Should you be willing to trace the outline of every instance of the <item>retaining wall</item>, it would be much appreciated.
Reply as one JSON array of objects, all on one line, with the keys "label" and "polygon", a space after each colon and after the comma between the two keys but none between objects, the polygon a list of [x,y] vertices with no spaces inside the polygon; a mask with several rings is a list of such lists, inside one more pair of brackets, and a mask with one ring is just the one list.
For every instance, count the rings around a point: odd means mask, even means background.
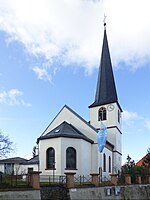
[{"label": "retaining wall", "polygon": [[0,200],[41,200],[40,190],[32,190],[28,191],[8,191],[0,192]]},{"label": "retaining wall", "polygon": [[117,199],[122,200],[139,200],[143,199],[146,200],[150,200],[150,184],[148,185],[136,185],[124,186],[108,187],[104,187],[86,188],[75,188],[69,189],[70,199],[73,200],[95,200],[113,200]]}]

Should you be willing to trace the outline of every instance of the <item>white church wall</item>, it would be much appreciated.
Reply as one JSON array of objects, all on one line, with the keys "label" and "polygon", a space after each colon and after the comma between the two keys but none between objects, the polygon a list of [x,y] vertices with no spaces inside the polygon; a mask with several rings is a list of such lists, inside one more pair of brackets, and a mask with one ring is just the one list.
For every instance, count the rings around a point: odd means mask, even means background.
[{"label": "white church wall", "polygon": [[[62,164],[62,174],[64,174],[64,172],[73,172],[77,173],[79,172],[80,164],[81,148],[81,139],[71,138],[62,138],[62,157],[63,155]],[[73,147],[76,151],[76,166],[77,170],[70,170],[66,169],[66,151],[68,147]]]},{"label": "white church wall", "polygon": [[119,109],[117,103],[112,103],[114,106],[114,110],[110,111],[109,112],[107,108],[109,104],[107,104],[103,106],[99,106],[90,108],[90,121],[91,125],[97,128],[98,130],[100,126],[100,121],[98,119],[98,112],[101,107],[105,107],[107,112],[107,120],[104,120],[103,123],[108,127],[117,126],[120,130],[121,128],[121,118],[120,120],[120,124],[118,121],[118,111]]},{"label": "white church wall", "polygon": [[91,173],[98,173],[99,172],[98,161],[98,147],[97,143],[93,143],[95,144],[92,144],[92,159],[91,157],[92,163],[91,162],[92,165]]},{"label": "white church wall", "polygon": [[[66,140],[63,140],[62,145],[63,158],[65,158],[62,161],[62,166],[65,166],[62,169],[63,174],[65,172],[63,171],[68,172],[74,172],[78,175],[82,175],[89,174],[91,170],[91,144],[85,141],[86,140],[71,138],[63,138]],[[71,170],[65,169],[66,167],[66,150],[68,147],[72,147],[76,149],[77,166],[77,170]]]},{"label": "white church wall", "polygon": [[[61,156],[59,156],[61,151],[61,139],[59,138],[50,138],[52,139],[40,140],[39,143],[39,170],[43,173],[40,175],[53,175],[53,170],[47,169],[46,168],[46,153],[47,149],[51,147],[55,149],[55,163],[56,161],[55,165],[56,171],[55,169],[55,174],[61,174]],[[59,158],[59,159],[56,158],[60,157]]]},{"label": "white church wall", "polygon": [[80,166],[81,170],[81,175],[89,175],[91,173],[92,163],[91,161],[92,157],[91,153],[92,145],[92,144],[87,142],[83,140],[81,142],[81,149],[80,164],[81,162]]},{"label": "white church wall", "polygon": [[[105,148],[104,149],[100,156],[101,158],[101,165],[103,174],[102,172],[102,177],[104,180],[107,179],[105,180],[110,179],[110,174],[112,173],[113,167],[113,158],[112,153],[109,149]],[[103,163],[104,165],[103,161],[104,163],[103,156],[104,152],[106,156],[106,170],[104,173]],[[109,172],[109,155],[111,159],[111,172]]]},{"label": "white church wall", "polygon": [[[55,150],[55,165],[56,171],[55,169],[55,174],[59,175],[63,175],[66,172],[76,172],[76,174],[83,175],[87,174],[86,175],[91,173],[91,143],[81,139],[71,138],[67,138],[64,137],[60,138],[56,138],[44,140],[41,140],[39,144],[40,151],[39,157],[40,165],[39,170],[43,173],[40,175],[53,175],[53,170],[47,170],[46,167],[46,152],[48,148],[53,147]],[[74,147],[72,148],[76,149],[76,158],[77,170],[70,170],[66,169],[66,149],[69,147]]]}]

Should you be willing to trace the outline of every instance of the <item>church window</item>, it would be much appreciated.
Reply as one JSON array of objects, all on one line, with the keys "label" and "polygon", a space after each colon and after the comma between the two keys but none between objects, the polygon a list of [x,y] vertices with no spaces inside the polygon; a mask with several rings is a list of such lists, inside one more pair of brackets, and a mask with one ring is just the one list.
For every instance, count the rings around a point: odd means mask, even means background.
[{"label": "church window", "polygon": [[98,118],[99,122],[101,120],[106,120],[107,116],[106,109],[105,107],[101,107],[99,110],[98,114]]},{"label": "church window", "polygon": [[72,147],[68,147],[66,151],[66,168],[69,169],[76,169],[76,150]]},{"label": "church window", "polygon": [[47,167],[47,169],[54,169],[55,167],[55,152],[54,148],[50,147],[51,148],[48,148],[46,152],[46,156],[47,162],[46,161]]},{"label": "church window", "polygon": [[106,156],[104,152],[103,157],[103,171],[106,172]]},{"label": "church window", "polygon": [[118,121],[120,124],[121,115],[120,111],[118,109]]},{"label": "church window", "polygon": [[109,173],[111,173],[111,157],[109,155]]}]

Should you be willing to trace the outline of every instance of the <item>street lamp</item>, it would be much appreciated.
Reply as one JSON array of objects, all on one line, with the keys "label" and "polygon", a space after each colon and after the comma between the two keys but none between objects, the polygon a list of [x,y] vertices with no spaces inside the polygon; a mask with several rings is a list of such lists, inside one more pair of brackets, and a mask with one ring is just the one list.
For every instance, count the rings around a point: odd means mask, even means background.
[{"label": "street lamp", "polygon": [[55,176],[54,172],[55,168],[55,163],[57,162],[53,162],[53,184],[54,182],[54,176]]}]

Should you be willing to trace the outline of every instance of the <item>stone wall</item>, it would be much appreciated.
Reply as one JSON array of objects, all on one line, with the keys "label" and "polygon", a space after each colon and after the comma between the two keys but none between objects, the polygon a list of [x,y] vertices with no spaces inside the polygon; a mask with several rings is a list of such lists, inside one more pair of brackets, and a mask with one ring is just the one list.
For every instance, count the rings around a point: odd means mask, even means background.
[{"label": "stone wall", "polygon": [[31,190],[29,191],[10,191],[0,192],[0,200],[32,200],[30,199],[35,200],[41,200],[40,190]]},{"label": "stone wall", "polygon": [[41,200],[70,200],[69,194],[69,190],[66,188],[60,185],[49,185],[47,186],[42,186],[41,189]]},{"label": "stone wall", "polygon": [[85,188],[75,188],[69,189],[70,199],[73,200],[78,200],[76,199],[85,200],[107,200],[113,200],[117,199],[122,200],[139,200],[143,199],[146,200],[150,200],[150,184],[148,185],[137,185],[123,186],[103,187]]}]

